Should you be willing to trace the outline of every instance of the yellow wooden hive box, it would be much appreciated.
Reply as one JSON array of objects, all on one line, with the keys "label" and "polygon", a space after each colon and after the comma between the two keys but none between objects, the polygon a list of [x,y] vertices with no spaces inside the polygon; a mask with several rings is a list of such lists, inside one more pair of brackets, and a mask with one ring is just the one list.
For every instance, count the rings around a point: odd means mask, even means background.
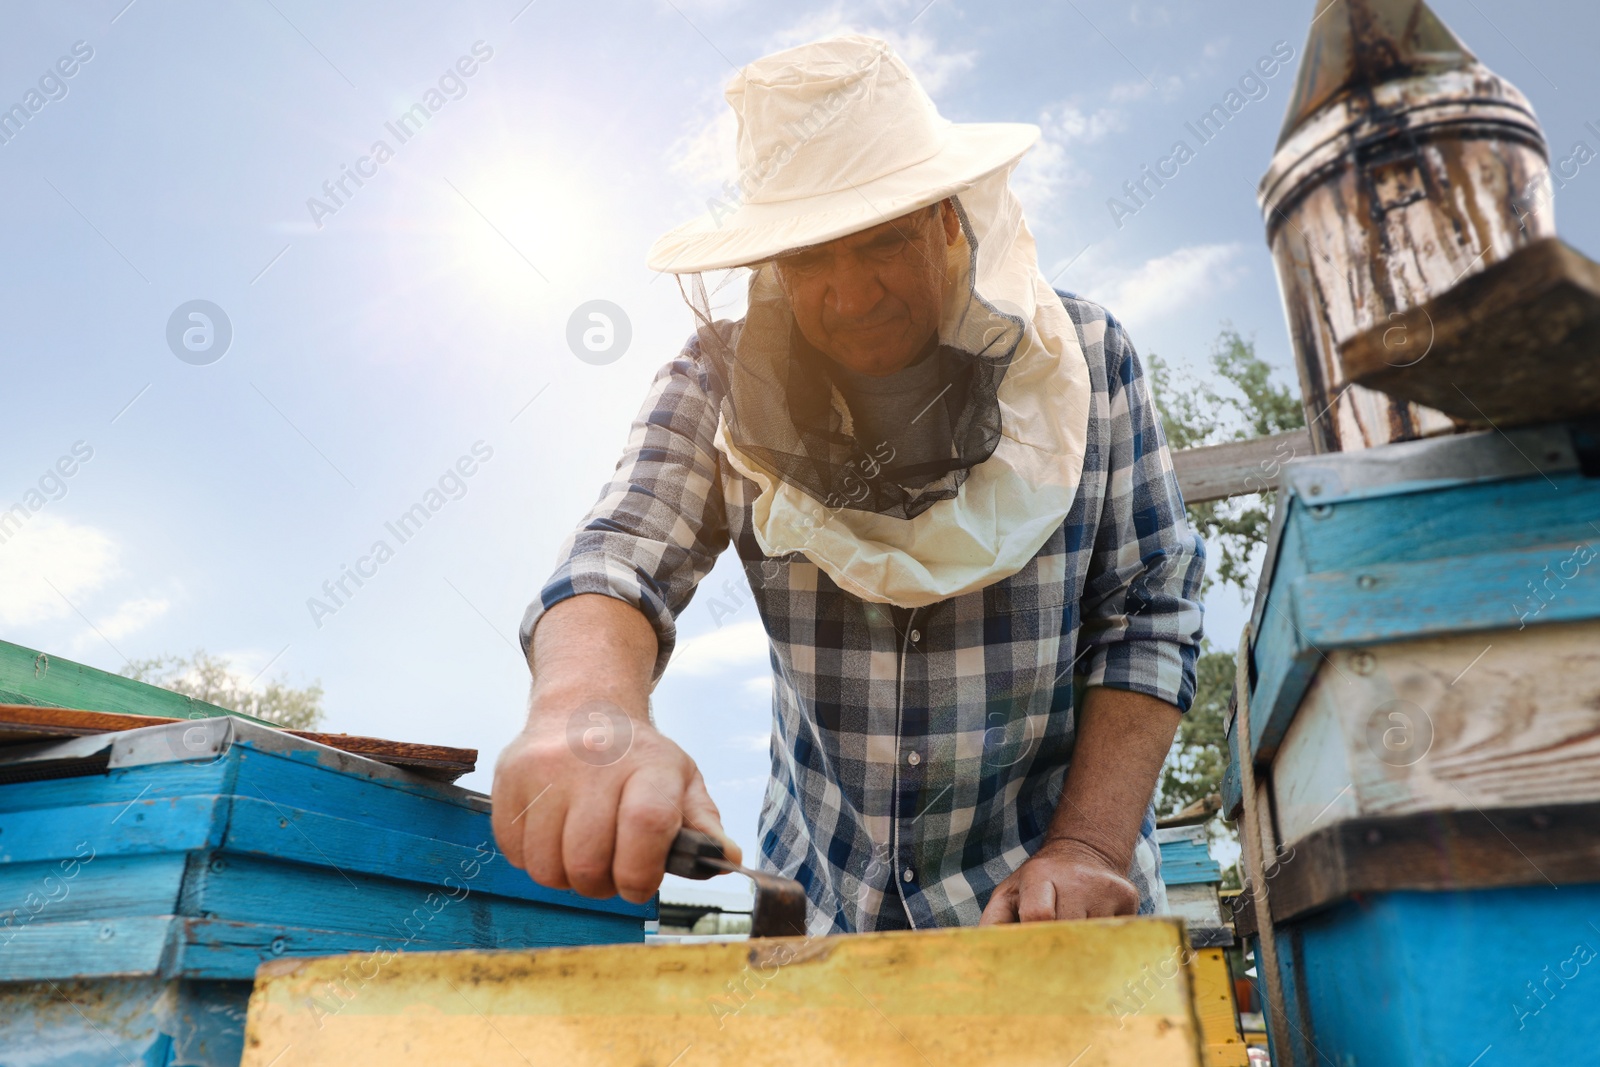
[{"label": "yellow wooden hive box", "polygon": [[532,951],[371,954],[268,962],[261,967],[250,1003],[243,1067],[398,1067],[405,1064],[660,1067],[871,1065],[877,1067],[944,1065],[1202,1067],[1201,1035],[1194,1003],[1193,960],[1179,920],[1139,918],[708,944],[603,946]]}]

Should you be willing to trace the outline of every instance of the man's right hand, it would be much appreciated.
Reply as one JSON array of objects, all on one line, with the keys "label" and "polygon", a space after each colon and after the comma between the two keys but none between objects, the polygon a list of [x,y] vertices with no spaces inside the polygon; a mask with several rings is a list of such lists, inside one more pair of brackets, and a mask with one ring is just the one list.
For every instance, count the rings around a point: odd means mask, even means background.
[{"label": "man's right hand", "polygon": [[596,700],[574,706],[571,711],[535,709],[528,727],[503,752],[496,767],[493,791],[493,829],[503,855],[542,885],[600,899],[618,895],[634,903],[644,903],[660,887],[669,850],[678,831],[686,825],[722,840],[730,860],[740,861],[740,850],[727,836],[697,766],[682,749],[647,722],[630,718],[618,705]]},{"label": "man's right hand", "polygon": [[584,593],[555,605],[538,621],[529,663],[534,675],[527,725],[497,760],[492,796],[492,825],[501,853],[541,884],[595,898],[618,896],[642,904],[659,888],[669,850],[679,829],[688,826],[722,840],[729,859],[738,863],[741,851],[726,834],[694,761],[649,722],[647,707],[658,643],[649,621],[633,606],[608,596]]}]

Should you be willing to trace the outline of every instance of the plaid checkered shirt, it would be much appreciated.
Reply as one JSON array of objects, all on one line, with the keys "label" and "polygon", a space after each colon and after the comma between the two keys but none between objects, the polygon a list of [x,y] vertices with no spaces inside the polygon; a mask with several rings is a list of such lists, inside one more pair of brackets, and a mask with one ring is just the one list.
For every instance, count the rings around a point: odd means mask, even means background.
[{"label": "plaid checkered shirt", "polygon": [[[542,612],[577,593],[602,593],[635,605],[656,629],[659,679],[675,646],[675,621],[724,547],[734,544],[770,641],[774,675],[771,777],[758,821],[763,865],[806,886],[810,933],[975,924],[993,889],[1040,846],[1059,800],[1074,748],[1075,715],[1084,687],[1099,685],[1148,694],[1187,710],[1193,697],[1203,609],[1197,601],[1205,548],[1187,523],[1170,457],[1136,354],[1122,326],[1096,304],[1062,293],[1090,371],[1092,399],[1081,485],[1065,520],[1022,571],[980,590],[913,610],[871,603],[843,591],[803,555],[768,558],[757,545],[750,513],[758,488],[733,470],[713,444],[721,397],[695,340],[657,374],[612,481],[561,551],[559,567],[526,612],[520,632],[525,649]],[[1128,874],[1139,893],[1141,915],[1166,911],[1151,799]]]}]

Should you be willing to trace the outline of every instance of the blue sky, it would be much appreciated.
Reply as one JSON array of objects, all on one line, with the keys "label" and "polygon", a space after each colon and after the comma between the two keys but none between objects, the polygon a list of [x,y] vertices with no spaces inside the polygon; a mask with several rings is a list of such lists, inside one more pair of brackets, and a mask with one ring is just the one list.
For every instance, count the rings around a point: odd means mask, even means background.
[{"label": "blue sky", "polygon": [[[737,63],[844,29],[887,37],[953,120],[1038,122],[1046,136],[1016,175],[1048,277],[1111,306],[1142,350],[1198,367],[1223,323],[1235,325],[1292,382],[1286,331],[1252,190],[1271,156],[1312,11],[1310,2],[1187,2],[756,4],[728,0],[587,4],[515,0],[418,7],[255,0],[226,5],[116,1],[12,8],[0,48],[0,106],[44,85],[42,107],[0,149],[0,192],[5,201],[0,317],[6,417],[0,424],[0,509],[39,491],[44,503],[0,549],[0,637],[116,671],[129,659],[204,648],[297,685],[322,680],[330,729],[480,748],[482,769],[466,782],[487,790],[494,757],[522,722],[527,678],[513,635],[523,610],[615,461],[649,379],[692,328],[674,285],[643,267],[656,234],[701,211],[733,169],[722,89]],[[680,619],[682,650],[655,697],[659,722],[699,760],[733,834],[751,849],[767,763],[766,649],[752,608],[714,619],[704,592]],[[1600,12],[1588,1],[1441,0],[1434,7],[1484,61],[1530,96],[1559,159],[1579,140],[1600,149]],[[1116,224],[1106,203],[1281,41],[1296,58],[1144,208]],[[632,327],[627,351],[603,366],[577,359],[566,340],[573,311],[593,299],[620,306]],[[233,334],[223,357],[200,366],[177,358],[167,342],[169,318],[194,299],[221,307]],[[1600,250],[1600,163],[1580,167],[1555,201],[1562,236],[1592,254]],[[331,613],[307,608],[381,539],[395,549]],[[1216,642],[1231,648],[1243,617],[1235,593],[1221,590],[1207,607]],[[386,528],[433,491],[443,504],[402,543]],[[440,106],[404,143],[387,128],[431,90]],[[744,579],[724,560],[709,588]]]}]

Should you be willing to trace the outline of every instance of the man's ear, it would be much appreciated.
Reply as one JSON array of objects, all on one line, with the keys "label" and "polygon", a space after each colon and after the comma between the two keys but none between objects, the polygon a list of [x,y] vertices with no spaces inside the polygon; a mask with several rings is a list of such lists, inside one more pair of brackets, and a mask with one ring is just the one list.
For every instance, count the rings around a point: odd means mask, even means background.
[{"label": "man's ear", "polygon": [[954,245],[957,241],[960,230],[959,219],[955,207],[953,198],[947,198],[940,203],[941,215],[947,246]]}]

